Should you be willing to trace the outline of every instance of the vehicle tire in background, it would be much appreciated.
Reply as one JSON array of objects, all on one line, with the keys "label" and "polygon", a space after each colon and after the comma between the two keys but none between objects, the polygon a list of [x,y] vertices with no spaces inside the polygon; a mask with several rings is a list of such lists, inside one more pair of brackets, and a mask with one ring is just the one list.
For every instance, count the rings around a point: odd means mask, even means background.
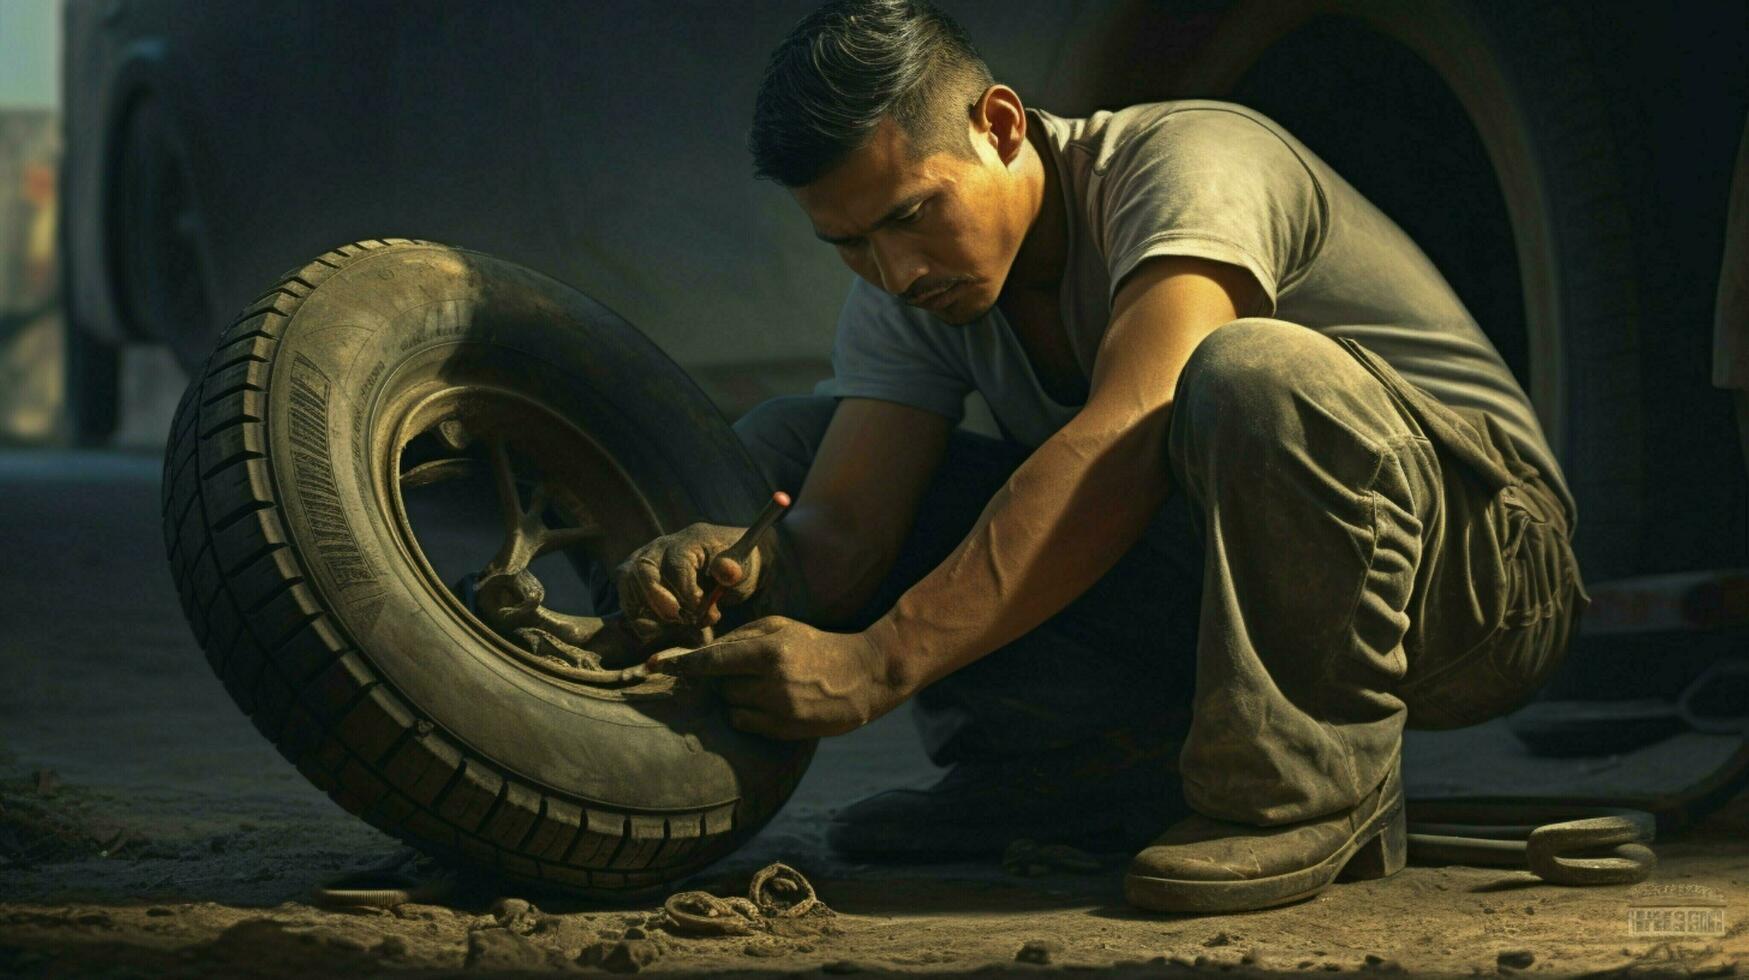
[{"label": "vehicle tire in background", "polygon": [[[188,619],[226,689],[282,754],[345,808],[413,845],[520,881],[601,895],[649,888],[693,872],[737,847],[774,813],[799,781],[815,743],[774,741],[732,730],[713,691],[661,678],[624,687],[584,682],[510,647],[443,580],[411,513],[415,473],[468,469],[467,458],[417,460],[416,450],[448,438],[449,452],[487,442],[521,454],[539,438],[570,440],[571,450],[535,460],[576,492],[552,505],[569,520],[602,526],[590,560],[610,563],[653,535],[698,520],[745,524],[769,493],[729,427],[683,373],[640,334],[601,305],[542,275],[477,253],[424,242],[388,239],[343,246],[288,275],[236,318],[182,400],[169,440],[163,494],[167,550]],[[774,579],[770,604],[787,601]]]}]

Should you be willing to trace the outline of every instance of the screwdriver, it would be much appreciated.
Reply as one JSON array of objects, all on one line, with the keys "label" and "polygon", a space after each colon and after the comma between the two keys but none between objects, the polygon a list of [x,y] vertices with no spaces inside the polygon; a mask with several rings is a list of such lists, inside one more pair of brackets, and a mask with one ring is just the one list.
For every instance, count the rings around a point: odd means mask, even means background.
[{"label": "screwdriver", "polygon": [[[707,564],[707,568],[719,558],[727,557],[736,562],[745,573],[748,561],[760,537],[778,521],[791,505],[791,496],[783,491],[776,491],[754,521],[733,545],[713,557]],[[728,587],[719,581],[708,595],[700,610],[697,624],[701,628],[707,625],[711,611]]]}]

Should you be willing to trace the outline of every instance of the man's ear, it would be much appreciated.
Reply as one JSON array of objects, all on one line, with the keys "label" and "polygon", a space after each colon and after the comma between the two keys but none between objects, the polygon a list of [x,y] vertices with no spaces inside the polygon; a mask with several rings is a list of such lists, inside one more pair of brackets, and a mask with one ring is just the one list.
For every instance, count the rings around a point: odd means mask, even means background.
[{"label": "man's ear", "polygon": [[1026,142],[1026,118],[1023,104],[1018,94],[1007,85],[995,84],[986,89],[972,108],[972,123],[979,139],[989,142],[1004,165],[1011,164],[1020,153]]}]

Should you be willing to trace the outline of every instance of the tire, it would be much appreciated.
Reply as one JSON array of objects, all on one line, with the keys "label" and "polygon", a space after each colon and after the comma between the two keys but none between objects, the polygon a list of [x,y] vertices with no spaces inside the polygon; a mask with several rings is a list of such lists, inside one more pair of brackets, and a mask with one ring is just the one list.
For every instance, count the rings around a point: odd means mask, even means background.
[{"label": "tire", "polygon": [[[793,790],[813,753],[814,742],[781,742],[736,732],[710,691],[683,685],[646,695],[557,678],[513,657],[433,575],[383,474],[399,471],[397,441],[422,393],[465,383],[537,405],[601,450],[595,470],[621,473],[657,531],[702,521],[748,521],[769,494],[735,436],[701,392],[645,338],[605,308],[545,276],[487,256],[426,242],[387,239],[342,246],[285,277],[238,316],[182,399],[168,444],[162,497],[167,551],[187,619],[228,692],[286,758],[342,807],[417,848],[523,883],[602,897],[638,892],[684,876],[729,853],[766,822]],[[584,501],[624,511],[625,492]],[[775,579],[767,603],[786,602]]]},{"label": "tire", "polygon": [[116,125],[103,205],[104,267],[109,278],[108,293],[126,336],[169,344],[187,364],[205,354],[212,325],[220,319],[209,299],[207,266],[201,240],[205,236],[194,181],[170,112],[161,97],[146,91],[135,95]]}]

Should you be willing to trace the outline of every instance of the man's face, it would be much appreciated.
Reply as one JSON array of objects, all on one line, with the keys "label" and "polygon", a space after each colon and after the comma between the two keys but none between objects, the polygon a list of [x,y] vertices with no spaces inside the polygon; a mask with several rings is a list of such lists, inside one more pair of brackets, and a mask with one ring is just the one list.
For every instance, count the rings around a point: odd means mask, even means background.
[{"label": "man's face", "polygon": [[974,322],[995,304],[1027,228],[1017,211],[1013,177],[988,138],[973,131],[974,158],[943,152],[912,161],[907,137],[891,119],[885,119],[868,142],[819,179],[791,191],[812,222],[816,235],[834,246],[845,264],[868,282],[952,325]]}]

